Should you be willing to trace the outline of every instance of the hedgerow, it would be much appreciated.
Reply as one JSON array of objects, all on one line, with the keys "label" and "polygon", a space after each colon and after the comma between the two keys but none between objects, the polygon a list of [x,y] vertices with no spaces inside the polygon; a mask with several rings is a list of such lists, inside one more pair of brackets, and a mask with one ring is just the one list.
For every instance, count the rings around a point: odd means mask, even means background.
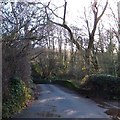
[{"label": "hedgerow", "polygon": [[7,99],[3,100],[2,115],[3,118],[10,118],[14,113],[19,112],[26,107],[27,103],[32,97],[32,93],[30,89],[31,88],[28,88],[22,80],[16,79],[14,80],[12,80],[10,84],[10,92],[9,99],[5,100]]},{"label": "hedgerow", "polygon": [[84,77],[80,83],[81,84],[81,88],[91,91],[93,91],[90,93],[94,94],[99,95],[106,95],[113,98],[120,99],[120,78],[115,76],[102,74],[94,74],[96,75],[92,75]]}]

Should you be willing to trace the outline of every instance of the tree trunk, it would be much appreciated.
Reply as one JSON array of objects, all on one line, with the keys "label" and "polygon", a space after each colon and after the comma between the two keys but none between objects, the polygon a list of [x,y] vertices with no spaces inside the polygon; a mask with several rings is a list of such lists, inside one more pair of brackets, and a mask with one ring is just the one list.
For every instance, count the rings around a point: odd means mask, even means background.
[{"label": "tree trunk", "polygon": [[90,49],[87,49],[85,55],[86,68],[85,74],[88,75],[90,74]]}]

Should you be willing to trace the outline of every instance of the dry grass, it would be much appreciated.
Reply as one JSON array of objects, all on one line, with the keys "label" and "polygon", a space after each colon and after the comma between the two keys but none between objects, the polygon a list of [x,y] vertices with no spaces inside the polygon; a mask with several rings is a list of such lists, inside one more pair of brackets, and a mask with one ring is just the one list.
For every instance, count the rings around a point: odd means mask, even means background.
[{"label": "dry grass", "polygon": [[119,117],[120,119],[120,109],[113,108],[109,108],[111,109],[108,109],[105,113],[111,116],[112,116],[113,120],[120,120]]}]

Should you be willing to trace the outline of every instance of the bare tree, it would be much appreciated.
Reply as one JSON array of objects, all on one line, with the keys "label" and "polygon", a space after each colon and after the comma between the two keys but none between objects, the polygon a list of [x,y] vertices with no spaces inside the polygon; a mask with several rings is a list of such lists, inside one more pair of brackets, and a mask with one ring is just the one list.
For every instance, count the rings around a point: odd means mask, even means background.
[{"label": "bare tree", "polygon": [[[104,13],[107,7],[108,3],[108,1],[106,1],[106,3],[103,9],[103,10],[99,16],[98,15],[98,10],[97,1],[94,1],[93,6],[92,4],[92,8],[94,16],[94,24],[92,30],[93,31],[90,31],[89,24],[88,20],[87,19],[86,17],[86,22],[89,35],[89,39],[88,46],[86,50],[86,58],[87,70],[87,74],[89,74],[90,66],[90,57],[93,46],[94,39],[95,33],[97,26],[97,25]],[[59,17],[61,20],[62,18],[63,23],[62,24],[60,23],[55,22],[49,18],[48,11],[48,10],[52,11],[52,14],[56,16],[57,17],[58,17],[53,10],[49,8],[49,7],[50,1],[46,7],[45,5],[45,9],[47,16],[48,21],[52,22],[52,23],[60,26],[67,30],[70,36],[70,41],[74,44],[75,44],[78,50],[82,50],[81,49],[80,43],[76,40],[75,39],[71,29],[66,23],[65,19],[66,13],[67,3],[65,0],[64,9],[64,13],[63,17],[64,16],[63,18]],[[98,67],[97,60],[94,60],[93,65],[94,63],[94,67],[97,71]]]},{"label": "bare tree", "polygon": [[118,63],[117,67],[118,65],[117,71],[117,75],[120,76],[120,61],[119,63],[120,59],[120,36],[119,38],[120,30],[120,23],[119,25],[120,17],[120,6],[118,1],[118,6],[116,5],[118,8],[118,16],[116,16],[115,11],[114,12],[111,6],[109,6],[109,7],[111,11],[112,19],[114,20],[115,24],[114,26],[110,25],[112,26],[112,31],[114,34],[117,40],[118,44],[118,49],[117,53],[118,59]]},{"label": "bare tree", "polygon": [[[3,54],[2,58],[3,62],[3,80],[4,78],[3,84],[4,90],[3,90],[5,94],[9,94],[6,88],[9,88],[9,84],[10,78],[16,77],[16,76],[23,80],[26,84],[27,85],[29,85],[30,81],[30,67],[31,49],[44,38],[44,36],[41,30],[41,34],[36,33],[36,30],[41,29],[43,30],[45,26],[47,21],[45,21],[46,17],[44,9],[43,9],[41,4],[39,2],[38,4],[32,3],[16,2],[18,3],[10,2],[6,2],[8,3],[3,2],[2,5],[2,9],[1,9],[3,21],[2,24],[2,42],[3,48],[2,46],[3,52],[2,50]],[[39,3],[39,8],[38,6]]]},{"label": "bare tree", "polygon": [[106,9],[108,4],[108,0],[107,0],[102,12],[101,13],[98,17],[98,8],[97,3],[98,5],[97,0],[94,0],[94,3],[92,5],[92,9],[94,16],[94,23],[91,31],[90,29],[89,22],[86,16],[86,12],[85,15],[85,19],[87,27],[89,38],[88,46],[86,50],[86,57],[87,69],[89,70],[87,70],[89,73],[90,65],[90,61],[91,51],[92,53],[93,58],[92,56],[92,62],[94,66],[94,68],[97,72],[99,68],[98,67],[98,63],[95,55],[94,48],[94,43],[93,45],[94,41],[94,38],[98,22],[99,22],[104,13]]}]

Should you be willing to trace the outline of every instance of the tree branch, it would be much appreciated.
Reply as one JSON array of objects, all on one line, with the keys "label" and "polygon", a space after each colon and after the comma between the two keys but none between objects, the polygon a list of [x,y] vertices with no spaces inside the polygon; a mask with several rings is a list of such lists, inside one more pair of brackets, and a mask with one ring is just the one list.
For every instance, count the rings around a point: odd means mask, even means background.
[{"label": "tree branch", "polygon": [[65,24],[66,11],[67,3],[65,0],[64,12],[63,20],[63,24]]},{"label": "tree branch", "polygon": [[100,20],[104,13],[106,9],[108,4],[108,0],[107,0],[103,10],[99,17],[97,18],[97,22]]}]

